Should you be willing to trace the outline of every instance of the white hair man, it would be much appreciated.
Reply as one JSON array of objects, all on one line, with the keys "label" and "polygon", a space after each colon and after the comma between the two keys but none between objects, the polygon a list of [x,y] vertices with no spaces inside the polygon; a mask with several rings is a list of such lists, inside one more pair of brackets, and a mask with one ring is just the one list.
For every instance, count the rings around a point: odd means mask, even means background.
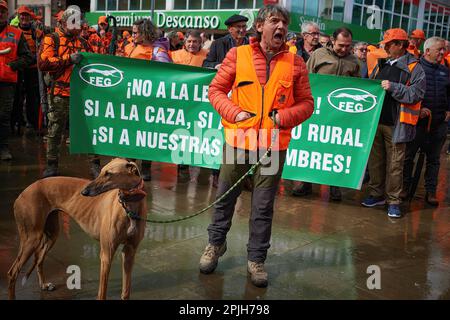
[{"label": "white hair man", "polygon": [[361,78],[368,78],[367,56],[368,50],[368,43],[366,42],[358,42],[354,45],[353,50],[353,52],[357,59],[360,67]]},{"label": "white hair man", "polygon": [[[436,196],[436,192],[438,181],[438,174],[440,166],[440,153],[445,142],[447,131],[447,123],[450,118],[450,90],[449,69],[443,65],[441,63],[446,50],[445,45],[445,40],[438,37],[431,37],[424,42],[424,53],[420,60],[420,63],[425,73],[426,79],[426,88],[420,111],[419,120],[416,127],[416,135],[413,141],[407,143],[406,150],[403,176],[403,195],[407,192],[411,183],[411,179],[414,163],[414,158],[419,148],[425,150],[426,156],[425,189],[426,193],[425,201],[434,207],[439,204]],[[430,120],[430,126],[428,132],[428,126]]]},{"label": "white hair man", "polygon": [[299,39],[296,44],[297,50],[297,55],[301,56],[306,63],[313,52],[319,48],[323,46],[319,43],[320,31],[319,25],[311,21],[306,21],[301,24],[302,37],[304,38]]}]

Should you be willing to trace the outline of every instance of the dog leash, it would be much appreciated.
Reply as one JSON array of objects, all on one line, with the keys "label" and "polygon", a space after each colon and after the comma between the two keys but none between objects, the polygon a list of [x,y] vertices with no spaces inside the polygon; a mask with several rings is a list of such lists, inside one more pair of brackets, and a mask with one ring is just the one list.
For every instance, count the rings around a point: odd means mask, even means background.
[{"label": "dog leash", "polygon": [[122,204],[125,210],[128,217],[140,221],[144,221],[149,223],[164,224],[177,222],[190,219],[195,217],[205,212],[222,200],[236,188],[244,179],[258,168],[267,157],[269,157],[274,143],[276,139],[278,130],[279,129],[275,121],[275,114],[274,112],[273,117],[274,129],[277,129],[272,131],[271,144],[267,150],[259,160],[254,164],[250,168],[243,176],[238,179],[236,183],[231,186],[225,193],[213,202],[204,208],[198,211],[191,215],[186,216],[181,218],[167,220],[163,220],[143,219],[136,213],[129,210]]}]

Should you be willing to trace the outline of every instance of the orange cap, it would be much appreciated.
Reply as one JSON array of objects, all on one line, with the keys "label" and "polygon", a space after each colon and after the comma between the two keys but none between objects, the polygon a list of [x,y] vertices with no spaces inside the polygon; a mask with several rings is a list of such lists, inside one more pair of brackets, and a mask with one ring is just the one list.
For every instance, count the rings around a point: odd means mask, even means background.
[{"label": "orange cap", "polygon": [[410,36],[412,38],[416,38],[424,40],[426,39],[425,36],[425,34],[423,30],[417,29],[413,31],[412,32]]},{"label": "orange cap", "polygon": [[184,34],[180,31],[178,32],[177,33],[177,34],[180,40],[183,41],[184,39]]},{"label": "orange cap", "polygon": [[8,9],[8,5],[6,1],[2,0],[0,0],[0,7],[2,7],[6,9],[7,11]]},{"label": "orange cap", "polygon": [[379,43],[384,44],[385,44],[394,40],[408,40],[408,35],[406,31],[400,28],[395,28],[387,30],[384,34],[384,37],[382,41]]},{"label": "orange cap", "polygon": [[22,6],[17,9],[18,14],[28,14],[33,17],[35,16],[33,11],[31,9],[26,6]]},{"label": "orange cap", "polygon": [[126,30],[122,33],[123,38],[127,38],[131,36],[129,32]]},{"label": "orange cap", "polygon": [[101,23],[108,24],[107,19],[107,17],[105,16],[100,16],[98,19],[98,23],[96,24],[100,25]]}]

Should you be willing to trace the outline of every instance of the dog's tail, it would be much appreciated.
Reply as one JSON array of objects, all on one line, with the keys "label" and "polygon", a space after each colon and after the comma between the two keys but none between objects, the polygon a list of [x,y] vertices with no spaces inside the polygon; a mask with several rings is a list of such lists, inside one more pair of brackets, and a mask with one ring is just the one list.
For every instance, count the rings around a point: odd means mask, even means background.
[{"label": "dog's tail", "polygon": [[46,223],[42,237],[35,251],[34,256],[33,263],[28,270],[25,275],[22,279],[22,287],[26,284],[27,280],[38,264],[43,262],[46,255],[51,248],[55,242],[57,237],[59,228],[58,215],[58,210],[52,210],[48,215]]}]

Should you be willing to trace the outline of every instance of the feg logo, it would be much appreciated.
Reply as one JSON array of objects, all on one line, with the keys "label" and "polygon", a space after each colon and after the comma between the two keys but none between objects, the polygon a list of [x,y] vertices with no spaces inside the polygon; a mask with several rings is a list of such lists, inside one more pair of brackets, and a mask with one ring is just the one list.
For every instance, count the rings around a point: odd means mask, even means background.
[{"label": "feg logo", "polygon": [[331,106],[340,111],[351,113],[361,113],[366,112],[374,108],[377,102],[376,96],[364,90],[356,88],[341,88],[333,91],[328,95],[328,101]]},{"label": "feg logo", "polygon": [[112,66],[104,64],[90,64],[85,66],[84,66],[79,70],[79,74],[80,78],[87,83],[94,86],[99,87],[112,87],[118,85],[123,79],[123,72],[116,68]]}]

